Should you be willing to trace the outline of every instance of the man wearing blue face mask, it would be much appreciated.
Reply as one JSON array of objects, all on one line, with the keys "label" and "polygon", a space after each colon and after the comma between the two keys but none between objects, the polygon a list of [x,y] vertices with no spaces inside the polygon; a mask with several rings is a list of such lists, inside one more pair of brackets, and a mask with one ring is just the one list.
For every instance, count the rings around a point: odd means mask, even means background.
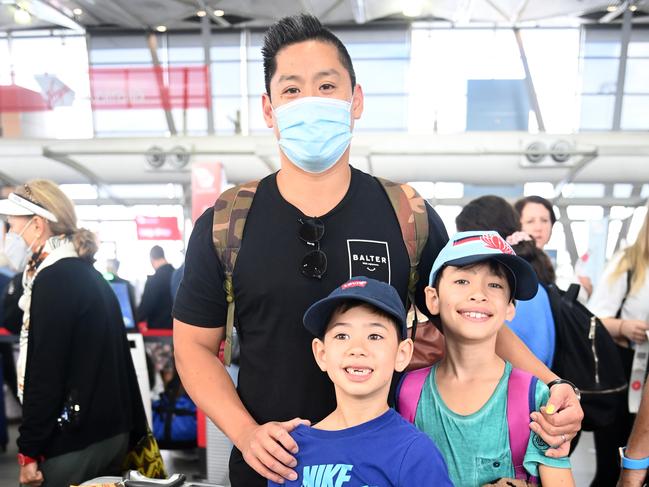
[{"label": "man wearing blue face mask", "polygon": [[[262,97],[263,116],[278,140],[281,170],[259,181],[248,215],[233,276],[238,334],[240,338],[240,366],[237,390],[216,355],[225,334],[227,311],[224,270],[212,243],[214,210],[209,208],[197,221],[186,252],[185,273],[174,306],[174,342],[177,367],[184,385],[196,403],[235,444],[230,460],[230,480],[233,487],[265,487],[267,478],[279,483],[297,478],[294,454],[299,449],[288,433],[302,422],[318,422],[335,409],[335,395],[327,376],[318,369],[311,352],[311,337],[302,325],[303,311],[351,277],[367,275],[395,286],[405,303],[409,278],[409,257],[394,208],[377,179],[348,165],[354,120],[359,119],[363,110],[363,91],[356,81],[351,58],[341,41],[310,15],[283,18],[266,32],[263,50],[266,93]],[[440,219],[430,205],[426,205],[429,233],[418,269],[419,275],[428,275],[435,257],[449,238]],[[506,330],[502,342],[519,356],[506,359],[548,381],[555,378]],[[581,416],[581,410],[575,398],[558,434],[577,432]],[[420,309],[425,309],[422,281],[415,292]],[[555,390],[573,399],[572,388],[559,385]],[[548,436],[553,445],[562,441]]]}]

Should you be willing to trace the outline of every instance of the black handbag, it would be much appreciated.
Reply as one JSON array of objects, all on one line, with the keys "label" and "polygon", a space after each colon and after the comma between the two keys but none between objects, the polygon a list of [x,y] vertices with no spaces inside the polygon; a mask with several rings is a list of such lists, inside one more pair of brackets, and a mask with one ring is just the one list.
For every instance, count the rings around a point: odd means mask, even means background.
[{"label": "black handbag", "polygon": [[567,291],[563,292],[553,285],[545,286],[550,302],[556,330],[555,350],[552,369],[558,376],[575,384],[581,391],[581,404],[584,414],[582,430],[591,431],[610,425],[614,420],[619,407],[624,403],[628,386],[627,376],[617,346],[601,321],[582,304],[577,299],[580,285],[572,284]]}]

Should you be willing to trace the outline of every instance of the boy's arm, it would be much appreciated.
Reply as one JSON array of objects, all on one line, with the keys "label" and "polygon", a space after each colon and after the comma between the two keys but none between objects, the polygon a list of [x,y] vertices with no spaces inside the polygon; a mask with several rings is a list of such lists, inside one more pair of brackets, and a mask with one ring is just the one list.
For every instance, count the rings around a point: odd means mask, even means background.
[{"label": "boy's arm", "polygon": [[[568,456],[570,441],[574,438],[581,428],[581,422],[583,418],[583,411],[574,390],[568,384],[560,384],[552,387],[547,405],[538,412],[533,413],[530,428],[540,436],[549,445],[554,447],[547,451],[547,456],[554,457]],[[496,351],[501,358],[510,362],[513,366],[526,371],[537,377],[546,384],[558,378],[554,373],[538,360],[519,338],[514,334],[508,326],[503,326],[498,333]]]},{"label": "boy's arm", "polygon": [[544,487],[574,487],[575,484],[571,469],[567,468],[558,468],[540,464],[539,467],[539,475],[541,482]]},{"label": "boy's arm", "polygon": [[173,338],[176,366],[183,385],[196,404],[232,441],[235,446],[241,451],[245,461],[258,473],[268,479],[282,484],[284,479],[295,480],[298,476],[290,467],[296,466],[296,460],[289,452],[295,454],[298,450],[297,444],[288,433],[300,424],[309,422],[298,418],[284,422],[270,422],[259,426],[243,405],[225,368],[217,356],[219,347],[224,338],[226,328],[204,328],[187,324],[174,319]]}]

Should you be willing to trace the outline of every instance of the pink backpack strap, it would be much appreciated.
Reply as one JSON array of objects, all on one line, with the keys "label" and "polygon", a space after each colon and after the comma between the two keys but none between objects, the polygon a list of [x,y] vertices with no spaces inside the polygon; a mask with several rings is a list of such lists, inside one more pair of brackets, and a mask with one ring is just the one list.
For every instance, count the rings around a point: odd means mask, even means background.
[{"label": "pink backpack strap", "polygon": [[515,478],[525,480],[532,483],[537,483],[537,479],[527,474],[523,465],[530,435],[529,425],[530,421],[530,413],[536,409],[536,384],[537,378],[526,372],[513,367],[508,382],[507,405],[507,420],[509,433],[510,447],[515,473]]},{"label": "pink backpack strap", "polygon": [[405,374],[400,382],[396,392],[397,398],[397,411],[407,420],[411,423],[414,423],[418,404],[424,384],[432,367],[431,366],[411,371]]}]

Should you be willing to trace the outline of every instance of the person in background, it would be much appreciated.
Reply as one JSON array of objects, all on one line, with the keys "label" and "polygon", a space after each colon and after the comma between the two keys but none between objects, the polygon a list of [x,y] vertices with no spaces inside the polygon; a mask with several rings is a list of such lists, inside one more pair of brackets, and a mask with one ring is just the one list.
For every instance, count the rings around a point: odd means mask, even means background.
[{"label": "person in background", "polygon": [[167,262],[164,251],[161,246],[155,245],[150,249],[150,261],[155,273],[147,278],[140,304],[137,310],[137,322],[146,321],[148,329],[172,329],[172,311],[173,301],[170,284],[172,275],[174,271],[173,266]]},{"label": "person in background", "polygon": [[[633,349],[634,345],[646,342],[649,328],[649,213],[648,211],[637,237],[633,244],[612,257],[601,276],[589,301],[589,309],[600,318],[617,344],[628,378],[630,374],[634,355]],[[617,447],[626,444],[633,422],[633,415],[629,413],[627,401],[623,401],[614,423],[610,426],[594,432],[597,464],[597,471],[592,486],[605,486],[614,485],[619,475],[619,461]]]},{"label": "person in background", "polygon": [[93,233],[78,227],[74,206],[54,182],[46,180],[33,180],[20,187],[5,200],[0,201],[0,213],[8,216],[11,231],[19,234],[32,255],[23,276],[24,290],[19,302],[24,312],[20,340],[18,379],[23,411],[18,440],[19,481],[22,485],[56,487],[76,484],[97,476],[118,474],[129,443],[129,432],[133,425],[133,383],[136,379],[118,302],[108,283],[93,267],[97,243]]},{"label": "person in background", "polygon": [[119,284],[123,284],[127,287],[130,306],[134,314],[137,309],[136,305],[135,292],[134,287],[131,282],[119,276],[118,272],[120,267],[120,261],[115,258],[113,259],[108,259],[106,262],[106,272],[105,276],[109,282]]},{"label": "person in background", "polygon": [[[514,207],[520,216],[520,221],[522,230],[530,235],[539,249],[544,249],[551,237],[554,224],[556,223],[556,216],[551,202],[544,198],[536,195],[530,195],[515,202]],[[575,273],[575,276],[583,291],[580,295],[580,301],[585,303],[593,289],[592,282],[588,276]]]}]

